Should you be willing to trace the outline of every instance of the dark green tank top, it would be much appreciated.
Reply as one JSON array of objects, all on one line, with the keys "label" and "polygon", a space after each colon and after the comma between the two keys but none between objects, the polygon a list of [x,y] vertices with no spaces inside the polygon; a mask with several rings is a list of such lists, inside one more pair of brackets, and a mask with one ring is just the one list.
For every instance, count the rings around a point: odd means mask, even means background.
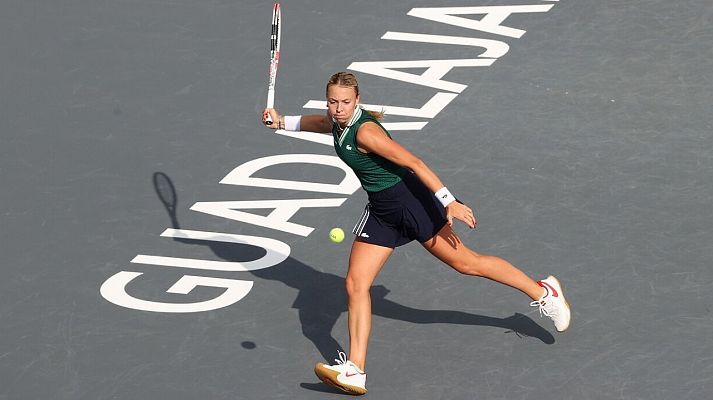
[{"label": "dark green tank top", "polygon": [[371,153],[364,153],[358,150],[356,142],[356,135],[360,126],[366,122],[372,122],[378,125],[390,138],[391,136],[375,118],[365,110],[357,108],[347,126],[343,131],[335,121],[332,127],[332,132],[334,139],[334,146],[337,154],[354,172],[366,192],[376,192],[391,187],[400,182],[407,170],[378,155]]}]

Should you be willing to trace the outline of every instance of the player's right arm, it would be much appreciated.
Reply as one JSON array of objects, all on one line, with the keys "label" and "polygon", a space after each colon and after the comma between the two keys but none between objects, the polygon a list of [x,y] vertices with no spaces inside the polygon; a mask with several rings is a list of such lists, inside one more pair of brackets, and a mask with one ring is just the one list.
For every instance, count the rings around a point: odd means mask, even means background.
[{"label": "player's right arm", "polygon": [[[302,115],[299,120],[299,130],[320,133],[331,133],[332,127],[332,120],[326,115],[321,115],[316,114],[312,115]],[[267,108],[263,111],[262,120],[264,124],[268,115],[270,115],[273,121],[270,125],[265,124],[266,127],[273,129],[285,129],[284,117],[279,114],[276,109],[271,108]]]},{"label": "player's right arm", "polygon": [[330,133],[331,135],[333,122],[329,119],[327,115],[322,115],[315,114],[311,115],[302,115],[300,122],[301,130],[306,131],[322,133]]}]

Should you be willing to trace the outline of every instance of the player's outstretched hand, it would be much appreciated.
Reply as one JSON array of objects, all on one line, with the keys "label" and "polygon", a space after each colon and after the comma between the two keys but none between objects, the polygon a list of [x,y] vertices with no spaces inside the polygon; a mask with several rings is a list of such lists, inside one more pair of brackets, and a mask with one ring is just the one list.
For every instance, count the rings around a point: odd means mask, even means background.
[{"label": "player's outstretched hand", "polygon": [[[267,108],[263,111],[262,116],[262,123],[268,128],[275,129],[279,129],[279,113],[273,108]],[[268,115],[271,117],[272,123],[270,124],[266,123]]]},{"label": "player's outstretched hand", "polygon": [[453,226],[453,217],[463,222],[467,225],[472,229],[476,228],[477,222],[475,216],[472,210],[464,204],[457,201],[454,201],[446,207],[446,214],[448,221],[449,226]]}]

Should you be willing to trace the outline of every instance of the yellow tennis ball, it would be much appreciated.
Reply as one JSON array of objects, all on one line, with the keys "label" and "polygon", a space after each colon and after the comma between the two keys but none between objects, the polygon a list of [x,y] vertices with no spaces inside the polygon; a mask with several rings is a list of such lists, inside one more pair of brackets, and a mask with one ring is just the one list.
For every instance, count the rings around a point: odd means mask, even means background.
[{"label": "yellow tennis ball", "polygon": [[340,243],[344,240],[345,236],[345,235],[344,231],[340,228],[334,228],[330,230],[329,235],[330,240],[335,243]]}]

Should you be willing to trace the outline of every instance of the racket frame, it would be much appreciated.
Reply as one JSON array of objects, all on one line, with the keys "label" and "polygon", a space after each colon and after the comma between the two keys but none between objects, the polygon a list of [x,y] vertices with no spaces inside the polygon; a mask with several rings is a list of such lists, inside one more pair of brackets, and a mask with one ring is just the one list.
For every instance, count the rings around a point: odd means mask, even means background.
[{"label": "racket frame", "polygon": [[[274,108],[275,91],[275,87],[277,72],[279,65],[280,56],[281,28],[281,11],[279,3],[275,3],[273,7],[273,14],[272,19],[270,40],[271,44],[270,51],[270,60],[267,99],[266,104],[266,108]],[[270,125],[274,122],[269,114],[268,114],[265,120],[265,125]]]}]

